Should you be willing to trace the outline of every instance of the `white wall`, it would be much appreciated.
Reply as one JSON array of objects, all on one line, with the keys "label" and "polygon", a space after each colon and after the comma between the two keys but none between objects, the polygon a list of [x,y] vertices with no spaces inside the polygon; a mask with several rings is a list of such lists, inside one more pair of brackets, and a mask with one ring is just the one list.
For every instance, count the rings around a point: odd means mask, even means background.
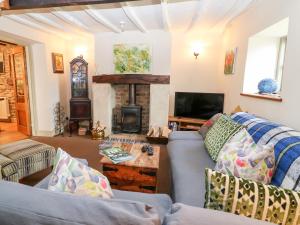
[{"label": "white wall", "polygon": [[96,72],[98,75],[103,74],[114,74],[113,53],[113,44],[148,44],[152,49],[152,74],[157,75],[170,75],[170,63],[171,45],[171,41],[170,34],[166,32],[162,31],[150,31],[146,33],[136,32],[126,32],[118,34],[113,33],[109,33],[99,34],[95,36],[95,60]]},{"label": "white wall", "polygon": [[[20,24],[8,19],[1,17],[0,20],[0,40],[7,40],[27,47],[28,69],[28,73],[30,92],[30,100],[32,120],[33,135],[51,136],[54,135],[54,115],[53,110],[56,103],[61,102],[64,107],[68,110],[68,102],[70,93],[69,64],[72,58],[76,57],[79,52],[77,48],[83,44],[88,46],[82,54],[87,55],[87,59],[91,61],[91,71],[94,73],[93,65],[94,66],[93,58],[94,54],[94,44],[92,36],[90,39],[74,36],[70,39],[66,39],[45,33]],[[54,74],[52,67],[52,52],[61,53],[64,55],[64,62],[65,70],[64,74]]]},{"label": "white wall", "polygon": [[[152,74],[157,75],[170,75],[170,109],[169,114],[172,115],[174,110],[174,97],[176,91],[197,92],[223,92],[219,84],[218,75],[219,69],[218,65],[220,64],[219,58],[221,45],[221,36],[208,36],[199,38],[199,36],[194,34],[187,35],[182,33],[175,33],[171,34],[164,31],[151,31],[146,33],[134,32],[126,32],[119,34],[108,33],[106,34],[99,34],[95,36],[95,61],[97,74],[114,74],[113,55],[113,45],[121,43],[137,44],[142,43],[148,43],[152,48]],[[193,48],[195,41],[202,40],[203,50],[196,61],[193,52]]]},{"label": "white wall", "polygon": [[[300,69],[300,65],[299,61],[300,55],[300,47],[299,43],[300,37],[300,13],[299,15],[300,4],[300,0],[289,0],[285,1],[279,0],[264,0],[259,2],[245,13],[235,19],[227,29],[224,35],[221,54],[224,55],[227,48],[239,47],[238,58],[236,68],[236,74],[232,76],[224,76],[223,72],[223,65],[220,65],[219,72],[219,80],[226,94],[225,111],[230,112],[235,106],[240,105],[243,109],[278,122],[283,123],[296,129],[300,129],[299,111],[300,109],[299,103],[300,93],[299,89],[300,79],[299,73]],[[248,38],[287,17],[290,19],[284,71],[283,73],[282,90],[281,94],[283,99],[282,103],[259,99],[240,96],[242,90],[245,68],[248,42]]]},{"label": "white wall", "polygon": [[[170,93],[170,114],[173,115],[174,111],[174,99],[176,91],[189,92],[222,92],[219,82],[218,76],[219,70],[220,59],[221,37],[212,36],[200,37],[196,35],[188,35],[180,33],[176,33],[172,35],[172,51]],[[193,54],[194,43],[200,40],[203,47],[197,60]]]}]

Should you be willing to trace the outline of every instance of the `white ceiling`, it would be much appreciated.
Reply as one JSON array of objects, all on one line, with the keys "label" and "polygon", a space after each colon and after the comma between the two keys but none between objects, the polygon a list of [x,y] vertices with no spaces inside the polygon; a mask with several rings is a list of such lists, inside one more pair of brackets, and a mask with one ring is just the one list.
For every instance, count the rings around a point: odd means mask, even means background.
[{"label": "white ceiling", "polygon": [[94,34],[104,32],[114,32],[118,33],[122,32],[120,24],[121,21],[125,22],[124,31],[134,31],[147,32],[153,30],[160,30],[186,32],[190,32],[197,31],[198,33],[215,32],[222,32],[226,26],[232,19],[240,14],[247,9],[254,0],[143,0],[134,2],[108,4],[85,6],[76,6],[60,8],[56,8],[32,10],[26,10],[4,11],[1,15],[7,18],[45,32],[63,36],[69,35],[73,33],[83,34],[90,33]]}]

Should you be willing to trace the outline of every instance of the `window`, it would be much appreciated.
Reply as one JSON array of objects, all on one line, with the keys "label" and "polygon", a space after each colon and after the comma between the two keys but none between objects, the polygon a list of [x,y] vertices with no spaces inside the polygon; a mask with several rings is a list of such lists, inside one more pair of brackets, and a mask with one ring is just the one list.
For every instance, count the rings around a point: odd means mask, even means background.
[{"label": "window", "polygon": [[278,88],[277,93],[281,94],[280,93],[281,89],[281,84],[284,71],[285,54],[286,50],[287,42],[288,29],[289,19],[287,18],[250,37],[248,43],[248,48],[246,64],[245,72],[243,89],[243,93],[252,94],[258,93],[258,84],[262,79],[269,78],[276,80],[278,84]]},{"label": "window", "polygon": [[280,86],[279,87],[281,91],[281,85],[283,72],[284,66],[285,55],[287,42],[287,36],[280,38],[279,49],[277,64],[275,80],[277,81]]}]

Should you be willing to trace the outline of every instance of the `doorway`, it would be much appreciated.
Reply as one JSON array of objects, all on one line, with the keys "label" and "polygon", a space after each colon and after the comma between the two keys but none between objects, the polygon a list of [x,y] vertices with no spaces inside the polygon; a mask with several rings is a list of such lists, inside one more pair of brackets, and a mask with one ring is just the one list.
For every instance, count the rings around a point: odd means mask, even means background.
[{"label": "doorway", "polygon": [[26,63],[26,55],[24,46],[22,46],[12,43],[0,41],[0,144],[7,143],[26,138],[31,136],[31,123],[30,110],[28,86]]}]

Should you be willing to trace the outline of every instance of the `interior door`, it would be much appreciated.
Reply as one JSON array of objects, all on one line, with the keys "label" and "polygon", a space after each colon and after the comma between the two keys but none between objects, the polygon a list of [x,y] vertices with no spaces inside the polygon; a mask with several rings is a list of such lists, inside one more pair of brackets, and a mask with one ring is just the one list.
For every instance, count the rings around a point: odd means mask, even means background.
[{"label": "interior door", "polygon": [[14,75],[15,81],[15,88],[16,104],[17,124],[18,130],[26,135],[30,136],[31,134],[31,126],[30,113],[29,102],[28,83],[26,71],[26,64],[25,51],[24,47],[18,46],[17,46],[13,48],[11,58],[12,71]]}]

